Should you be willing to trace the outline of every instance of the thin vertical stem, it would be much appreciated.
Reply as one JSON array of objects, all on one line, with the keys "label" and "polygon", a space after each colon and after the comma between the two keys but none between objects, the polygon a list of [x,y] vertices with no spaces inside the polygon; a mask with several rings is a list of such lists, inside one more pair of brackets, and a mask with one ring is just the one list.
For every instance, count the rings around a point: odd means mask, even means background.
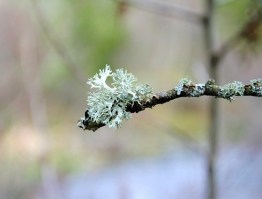
[{"label": "thin vertical stem", "polygon": [[[208,150],[207,173],[207,199],[216,199],[217,194],[216,183],[216,170],[217,148],[218,126],[218,102],[216,98],[212,98],[210,104],[210,123],[208,135]],[[219,61],[214,51],[214,40],[213,27],[214,19],[213,21],[214,15],[214,4],[215,4],[214,0],[206,0],[206,18],[204,21],[204,27],[206,48],[207,58],[207,63],[209,70],[210,77],[218,81],[218,65]]]},{"label": "thin vertical stem", "polygon": [[217,194],[216,187],[216,167],[217,151],[217,147],[218,127],[218,102],[216,98],[212,98],[211,100],[210,107],[210,124],[208,136],[209,147],[208,162],[208,186],[207,199],[215,199]]}]

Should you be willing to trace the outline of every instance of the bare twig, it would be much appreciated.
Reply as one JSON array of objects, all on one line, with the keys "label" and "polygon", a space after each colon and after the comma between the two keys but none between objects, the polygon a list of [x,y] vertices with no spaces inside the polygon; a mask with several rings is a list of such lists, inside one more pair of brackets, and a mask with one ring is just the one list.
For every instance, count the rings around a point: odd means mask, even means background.
[{"label": "bare twig", "polygon": [[182,6],[172,4],[168,3],[164,3],[163,1],[149,0],[114,0],[125,3],[130,6],[149,12],[158,14],[162,16],[171,17],[175,18],[189,22],[193,24],[201,24],[205,17],[206,16],[202,15]]},{"label": "bare twig", "polygon": [[247,21],[240,29],[240,30],[230,37],[221,47],[217,52],[215,52],[213,56],[217,61],[218,62],[222,61],[225,56],[233,49],[237,46],[242,39],[252,40],[251,41],[251,42],[255,39],[258,33],[260,24],[262,23],[262,8],[260,7],[257,9],[256,9]]},{"label": "bare twig", "polygon": [[[146,109],[147,108],[151,108],[159,104],[163,104],[175,99],[183,97],[192,97],[209,96],[213,96],[217,98],[223,98],[231,100],[235,96],[251,96],[262,97],[262,81],[260,80],[253,81],[252,83],[247,85],[243,85],[235,90],[228,86],[235,83],[228,84],[224,86],[219,86],[215,84],[214,80],[210,80],[203,84],[194,84],[192,83],[183,85],[181,92],[177,91],[177,88],[173,88],[173,89],[155,94],[151,99],[140,104],[135,102],[131,105],[126,108],[127,111],[133,113],[137,113]],[[93,122],[89,116],[87,109],[85,112],[85,117],[78,121],[78,127],[82,128],[85,130],[90,130],[95,131],[106,124]],[[239,93],[237,89],[242,90]]]}]

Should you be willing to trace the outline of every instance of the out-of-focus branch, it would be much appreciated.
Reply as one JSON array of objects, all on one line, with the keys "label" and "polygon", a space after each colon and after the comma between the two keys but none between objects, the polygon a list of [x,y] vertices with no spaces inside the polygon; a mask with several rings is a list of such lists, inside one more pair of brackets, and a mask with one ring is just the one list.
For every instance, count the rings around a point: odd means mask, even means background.
[{"label": "out-of-focus branch", "polygon": [[42,11],[39,7],[36,0],[31,0],[31,3],[37,20],[44,35],[49,42],[62,59],[62,60],[65,64],[65,65],[72,74],[75,80],[85,87],[85,84],[82,82],[86,82],[86,77],[84,76],[84,72],[82,71],[80,66],[77,64],[75,62],[67,51],[65,47],[53,33],[50,29],[50,27],[45,18],[43,15]]},{"label": "out-of-focus branch", "polygon": [[258,39],[258,35],[260,30],[260,28],[262,21],[262,7],[258,7],[255,11],[254,9],[250,17],[247,21],[240,29],[240,30],[230,37],[221,47],[218,51],[214,53],[213,58],[217,60],[217,62],[218,62],[222,61],[225,56],[240,43],[241,40],[246,40],[250,42],[254,42]]},{"label": "out-of-focus branch", "polygon": [[[261,24],[262,18],[262,11],[261,6],[258,6],[253,9],[249,19],[247,21],[239,31],[228,39],[221,47],[218,51],[214,51],[214,30],[213,26],[215,7],[215,0],[206,0],[207,9],[205,20],[203,20],[203,27],[205,35],[206,46],[207,58],[207,65],[209,65],[210,76],[218,81],[219,81],[218,72],[218,67],[220,63],[228,53],[238,45],[242,39],[246,39],[247,41],[254,42],[258,37],[258,31]],[[215,167],[217,152],[217,144],[218,128],[219,127],[218,120],[218,101],[214,99],[211,99],[210,110],[210,127],[208,136],[209,140],[208,166],[208,182],[207,191],[208,189],[207,198],[210,199],[215,199],[217,190],[216,185],[216,176]]]},{"label": "out-of-focus branch", "polygon": [[114,1],[120,2],[139,9],[149,12],[158,14],[162,16],[171,17],[186,21],[195,24],[201,24],[205,17],[206,16],[202,15],[182,6],[172,4],[157,0],[116,0]]},{"label": "out-of-focus branch", "polygon": [[[208,194],[206,195],[207,199],[216,199],[216,194],[217,190],[216,185],[216,167],[215,167],[217,155],[218,131],[218,100],[212,98],[210,101],[210,110],[209,117],[210,119],[208,133],[208,139],[207,162],[207,185],[206,189]],[[209,66],[209,71],[210,77],[214,79],[219,82],[218,71],[218,65],[219,61],[218,61],[215,53],[214,52],[214,27],[215,5],[215,0],[206,0],[206,14],[205,19],[203,22],[204,39],[206,50],[207,66]]]},{"label": "out-of-focus branch", "polygon": [[[234,96],[251,96],[262,97],[262,78],[257,80],[251,80],[251,84],[244,85],[240,82],[235,82],[221,86],[216,85],[214,80],[210,80],[203,84],[197,84],[191,83],[182,85],[181,89],[179,90],[176,88],[163,92],[158,93],[154,95],[151,99],[140,104],[135,102],[131,105],[126,108],[127,111],[133,113],[137,113],[146,109],[147,108],[151,108],[159,104],[163,104],[175,99],[183,97],[192,97],[209,96],[213,96],[217,98],[222,98],[227,99],[231,101]],[[85,112],[85,117],[79,120],[77,126],[86,130],[90,130],[95,131],[106,124],[101,123],[97,123],[91,120],[88,113],[88,109]]]}]

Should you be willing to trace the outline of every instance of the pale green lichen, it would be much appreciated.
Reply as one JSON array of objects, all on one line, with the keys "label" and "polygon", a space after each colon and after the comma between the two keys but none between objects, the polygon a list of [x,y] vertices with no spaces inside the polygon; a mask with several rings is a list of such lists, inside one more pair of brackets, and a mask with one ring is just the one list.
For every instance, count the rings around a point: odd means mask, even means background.
[{"label": "pale green lichen", "polygon": [[187,88],[186,92],[192,97],[198,97],[204,94],[205,90],[205,85],[203,84],[193,84],[193,83],[190,79],[186,78],[182,78],[179,82],[177,86],[176,85],[175,89],[177,93],[177,95],[181,95],[181,92],[186,90],[184,90],[185,88],[183,87],[187,87]]},{"label": "pale green lichen", "polygon": [[198,97],[204,94],[205,90],[205,85],[203,84],[195,84],[195,86],[191,94],[189,94],[193,97]]},{"label": "pale green lichen", "polygon": [[175,89],[177,93],[177,95],[180,95],[183,90],[184,86],[189,86],[192,82],[190,79],[186,78],[182,78],[179,82],[177,86],[176,85]]},{"label": "pale green lichen", "polygon": [[[136,102],[140,103],[149,99],[152,97],[152,88],[148,85],[145,84],[141,85],[136,85],[137,79],[130,73],[128,73],[122,69],[118,69],[114,72],[112,72],[109,65],[106,65],[105,69],[102,70],[92,78],[89,79],[87,83],[93,88],[96,89],[94,92],[89,93],[87,101],[88,109],[88,113],[91,120],[97,123],[102,123],[111,127],[116,128],[121,127],[122,121],[131,117],[131,113],[127,112],[126,109],[128,105],[131,105]],[[111,77],[113,83],[109,84],[105,81],[107,81],[108,77]]]},{"label": "pale green lichen", "polygon": [[251,80],[250,83],[252,91],[253,92],[255,92],[258,96],[262,96],[262,79],[253,79],[255,80]]},{"label": "pale green lichen", "polygon": [[243,83],[238,81],[233,81],[235,82],[231,83],[225,85],[221,87],[218,93],[218,97],[221,97],[226,99],[230,101],[233,101],[235,96],[243,96],[244,94],[244,89],[245,91]]}]

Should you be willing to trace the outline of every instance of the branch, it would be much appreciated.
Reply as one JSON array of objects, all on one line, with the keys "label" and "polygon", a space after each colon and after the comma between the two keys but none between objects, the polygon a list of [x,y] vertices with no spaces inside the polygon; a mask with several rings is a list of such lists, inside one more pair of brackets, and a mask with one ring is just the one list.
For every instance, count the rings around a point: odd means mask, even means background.
[{"label": "branch", "polygon": [[[126,111],[133,113],[137,113],[146,109],[147,108],[151,108],[159,104],[163,104],[175,99],[183,97],[192,97],[209,96],[213,96],[217,98],[222,98],[226,99],[230,101],[234,100],[234,96],[249,96],[262,97],[262,79],[252,80],[251,79],[250,84],[244,85],[240,82],[237,81],[221,86],[216,85],[214,80],[209,80],[204,84],[193,84],[190,80],[186,79],[182,79],[178,85],[178,86],[172,89],[167,91],[154,94],[150,99],[139,104],[139,103],[135,102],[126,107]],[[88,112],[88,108],[85,112],[85,117],[80,119],[77,124],[78,127],[83,128],[83,130],[90,130],[95,131],[101,127],[105,126],[106,124],[93,122],[90,118]]]},{"label": "branch", "polygon": [[250,17],[247,21],[240,29],[240,30],[230,37],[221,47],[218,51],[213,54],[213,59],[214,59],[219,63],[232,49],[236,47],[240,40],[245,39],[250,42],[255,42],[257,41],[260,29],[260,26],[262,22],[262,7],[257,7],[259,8],[255,9]]},{"label": "branch", "polygon": [[195,12],[189,9],[182,6],[172,4],[168,3],[164,3],[160,1],[150,0],[141,0],[116,0],[116,1],[128,4],[129,5],[142,10],[154,13],[159,14],[162,16],[178,18],[185,21],[195,24],[201,24],[202,22],[205,18],[205,16]]}]

